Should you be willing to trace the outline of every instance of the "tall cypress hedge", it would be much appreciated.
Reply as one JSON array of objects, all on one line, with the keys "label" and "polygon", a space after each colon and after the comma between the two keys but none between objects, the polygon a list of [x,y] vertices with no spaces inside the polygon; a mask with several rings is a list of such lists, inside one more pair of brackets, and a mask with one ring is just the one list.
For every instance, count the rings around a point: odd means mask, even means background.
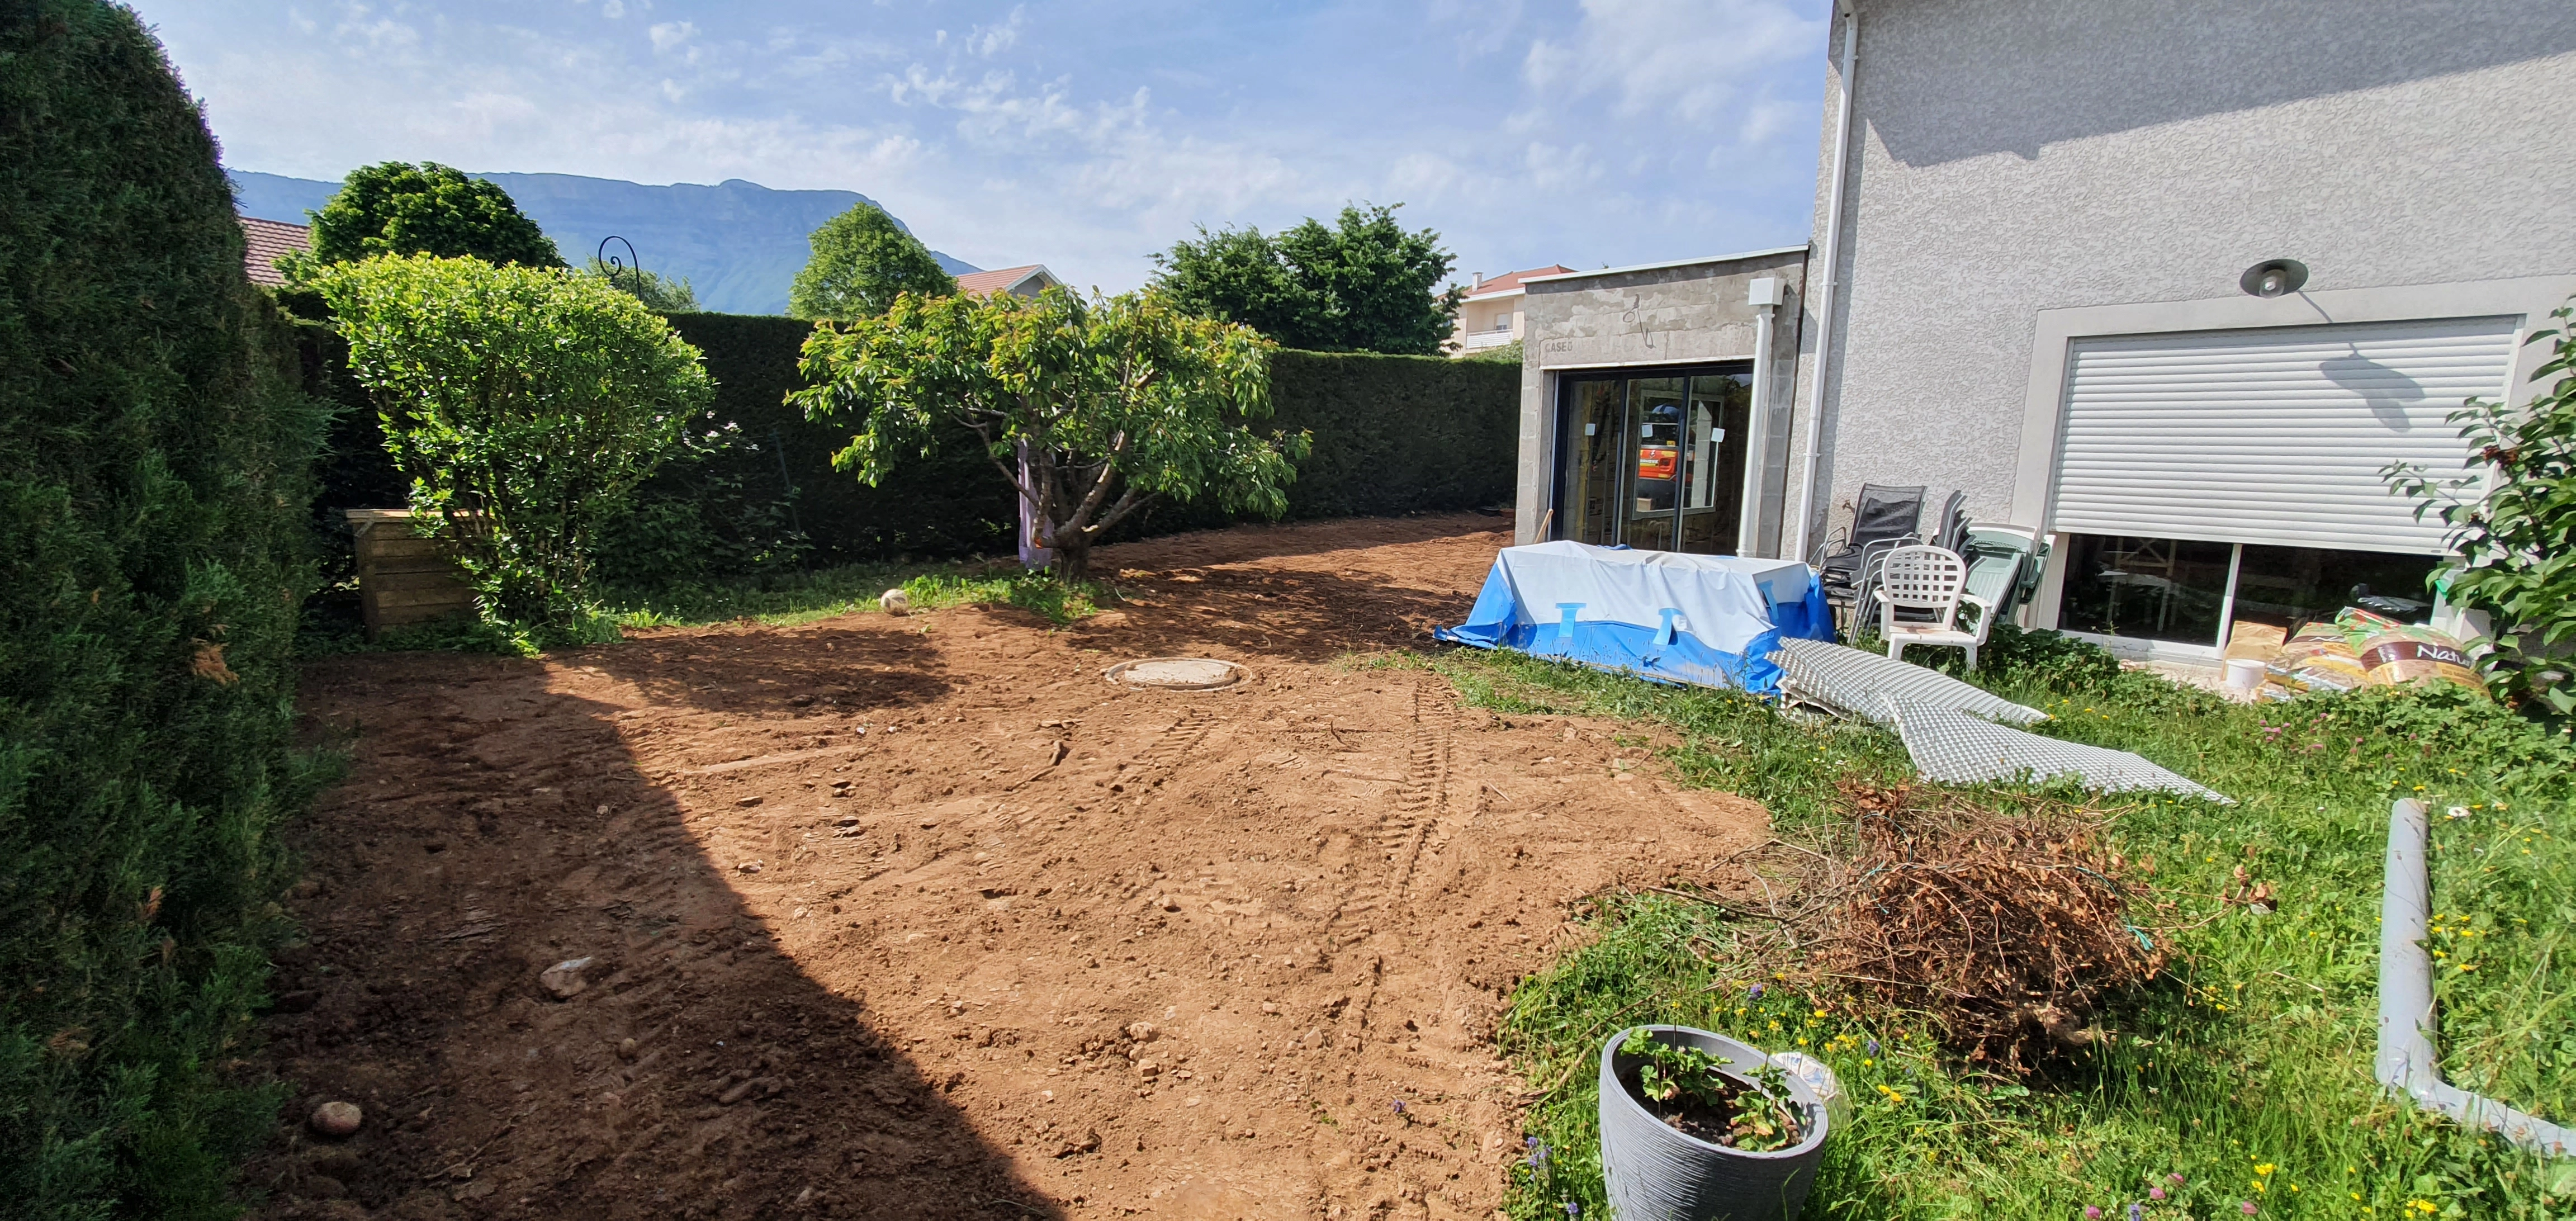
[{"label": "tall cypress hedge", "polygon": [[268,1130],[277,1096],[235,1081],[237,1051],[264,983],[283,865],[271,831],[307,782],[288,750],[294,619],[310,578],[303,515],[323,411],[300,395],[285,326],[247,280],[233,202],[204,120],[134,13],[96,0],[0,0],[0,557],[0,1114],[0,1211],[43,1218],[229,1216],[228,1185],[241,1153]]},{"label": "tall cypress hedge", "polygon": [[[811,324],[784,318],[701,313],[671,315],[673,327],[702,350],[717,385],[717,422],[739,426],[731,445],[712,461],[667,469],[652,482],[599,561],[603,571],[627,583],[718,578],[788,560],[819,565],[912,556],[955,556],[1007,551],[1014,545],[1015,495],[962,428],[944,436],[930,457],[905,466],[882,487],[869,488],[831,466],[831,455],[848,442],[848,431],[811,423],[781,400],[801,383],[797,364]],[[1312,431],[1315,449],[1289,488],[1290,518],[1382,516],[1486,506],[1512,497],[1517,460],[1518,366],[1438,358],[1282,351],[1272,361],[1274,418],[1260,427]],[[1224,525],[1232,518],[1211,504],[1156,504],[1116,533],[1121,539]],[[784,544],[799,528],[809,545],[800,556]]]}]

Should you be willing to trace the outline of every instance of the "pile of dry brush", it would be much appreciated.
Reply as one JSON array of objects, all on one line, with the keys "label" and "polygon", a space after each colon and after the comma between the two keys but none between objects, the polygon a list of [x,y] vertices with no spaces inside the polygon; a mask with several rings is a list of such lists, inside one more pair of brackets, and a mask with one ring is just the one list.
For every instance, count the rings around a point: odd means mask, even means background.
[{"label": "pile of dry brush", "polygon": [[1777,938],[1824,977],[1858,986],[1888,1005],[1929,1015],[1950,1045],[1974,1061],[2020,1074],[2102,1037],[2095,1020],[2106,1003],[2154,978],[2166,957],[2131,920],[2147,908],[2145,887],[2124,877],[2128,863],[2095,847],[2092,824],[2071,809],[2042,807],[2002,813],[1908,786],[1883,790],[1854,785],[1842,792],[1856,819],[1857,849],[1842,860],[1801,851],[1794,880],[1756,872],[1768,909],[1741,912],[1776,922],[1755,941]]}]

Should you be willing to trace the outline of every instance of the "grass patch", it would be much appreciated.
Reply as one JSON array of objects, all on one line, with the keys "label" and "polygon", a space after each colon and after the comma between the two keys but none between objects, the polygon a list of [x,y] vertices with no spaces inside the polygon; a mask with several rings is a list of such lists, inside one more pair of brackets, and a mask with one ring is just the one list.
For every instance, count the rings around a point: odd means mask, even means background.
[{"label": "grass patch", "polygon": [[379,651],[445,651],[533,657],[550,649],[617,642],[622,629],[699,626],[746,621],[772,626],[792,626],[852,613],[880,614],[879,597],[890,588],[904,588],[916,612],[962,605],[1008,605],[1032,612],[1061,627],[1120,600],[1114,587],[1102,581],[1065,585],[1043,570],[990,571],[991,563],[924,565],[863,564],[650,591],[610,588],[580,623],[552,629],[458,617],[385,630],[373,644],[365,640],[353,606],[308,609],[298,637],[298,654],[304,657]]},{"label": "grass patch", "polygon": [[[2576,759],[2566,737],[2460,694],[2387,690],[2249,708],[2119,667],[2102,653],[2055,636],[2014,634],[1992,646],[1981,684],[2057,714],[2041,732],[2140,753],[2239,799],[2235,807],[2163,796],[2096,797],[2109,848],[2156,864],[2155,882],[2178,907],[2151,922],[2181,961],[2114,1016],[2115,1041],[2027,1082],[1976,1070],[1941,1048],[1921,1023],[1803,981],[1800,962],[1748,960],[1717,909],[1656,894],[1603,894],[1577,914],[1591,926],[1584,945],[1520,987],[1501,1028],[1503,1050],[1543,1095],[1528,1119],[1535,1145],[1514,1173],[1513,1217],[1601,1216],[1593,1068],[1603,1038],[1630,1024],[1673,1021],[1822,1055],[1856,1094],[1856,1121],[1830,1144],[1809,1217],[2081,1217],[2088,1206],[2117,1219],[2241,1216],[2368,1217],[2576,1217],[2576,1163],[2546,1164],[2388,1101],[2369,1076],[2375,1037],[2378,893],[2388,802],[2412,794],[2435,803],[2432,853],[2444,1067],[2453,1080],[2554,1119],[2575,1115],[2576,849],[2566,838]],[[1766,803],[1781,837],[1827,853],[1850,848],[1835,781],[1893,782],[1912,771],[1894,736],[1872,728],[1791,722],[1741,694],[1666,687],[1510,654],[1459,651],[1416,661],[1444,673],[1469,701],[1506,713],[1580,714],[1662,722],[1682,738],[1667,760],[1685,782],[1734,790]],[[2242,870],[2275,890],[2279,909],[2265,916],[2220,902]],[[2001,789],[1966,794],[1998,806],[2027,798]]]}]

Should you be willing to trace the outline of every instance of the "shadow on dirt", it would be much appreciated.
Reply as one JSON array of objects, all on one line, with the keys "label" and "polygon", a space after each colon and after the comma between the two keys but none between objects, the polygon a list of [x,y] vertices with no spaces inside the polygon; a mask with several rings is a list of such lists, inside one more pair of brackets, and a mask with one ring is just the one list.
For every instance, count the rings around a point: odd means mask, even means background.
[{"label": "shadow on dirt", "polygon": [[[1058,1217],[944,1096],[957,1082],[928,1078],[907,1050],[880,1039],[864,996],[835,994],[803,974],[731,887],[735,863],[708,859],[671,795],[644,782],[605,706],[552,692],[538,662],[435,655],[377,655],[326,660],[308,669],[304,698],[317,739],[355,730],[352,774],[295,833],[310,869],[293,905],[305,939],[282,953],[258,1066],[295,1085],[278,1137],[247,1169],[265,1217],[577,1217],[607,1219],[815,1217]],[[806,691],[899,702],[944,689],[936,675],[861,681],[861,672],[902,659],[900,635],[859,641],[827,631],[796,637],[659,639],[630,646],[673,667],[683,688],[692,662],[717,650],[780,672],[752,687],[685,688],[699,707],[766,708]],[[365,1124],[343,1142],[314,1137],[302,1122],[325,1099],[360,1103]],[[835,930],[822,954],[866,954],[861,930]],[[618,650],[584,653],[577,664],[613,664]],[[586,958],[586,966],[546,978],[549,966]]]},{"label": "shadow on dirt", "polygon": [[562,659],[637,684],[658,704],[693,707],[711,712],[749,715],[880,712],[908,708],[947,697],[953,688],[936,650],[917,633],[904,630],[836,628],[825,624],[794,630],[713,628],[643,634],[624,643],[563,654]]}]

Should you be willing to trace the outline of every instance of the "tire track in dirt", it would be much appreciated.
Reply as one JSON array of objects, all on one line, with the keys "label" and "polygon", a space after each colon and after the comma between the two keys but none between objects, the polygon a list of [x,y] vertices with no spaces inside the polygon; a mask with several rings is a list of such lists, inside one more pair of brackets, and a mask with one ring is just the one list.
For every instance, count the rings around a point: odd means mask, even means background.
[{"label": "tire track in dirt", "polygon": [[[1391,804],[1383,809],[1371,837],[1378,849],[1371,856],[1372,865],[1382,862],[1385,870],[1372,888],[1359,891],[1334,914],[1335,929],[1377,913],[1348,943],[1356,945],[1379,939],[1381,922],[1392,930],[1416,923],[1408,900],[1426,839],[1440,828],[1447,809],[1458,708],[1445,683],[1425,676],[1413,683],[1406,729],[1406,775]],[[1350,1014],[1363,1039],[1371,1028],[1371,1011],[1383,981],[1383,954],[1371,952],[1367,981],[1353,999]],[[1339,943],[1344,937],[1336,930],[1329,937]]]}]

